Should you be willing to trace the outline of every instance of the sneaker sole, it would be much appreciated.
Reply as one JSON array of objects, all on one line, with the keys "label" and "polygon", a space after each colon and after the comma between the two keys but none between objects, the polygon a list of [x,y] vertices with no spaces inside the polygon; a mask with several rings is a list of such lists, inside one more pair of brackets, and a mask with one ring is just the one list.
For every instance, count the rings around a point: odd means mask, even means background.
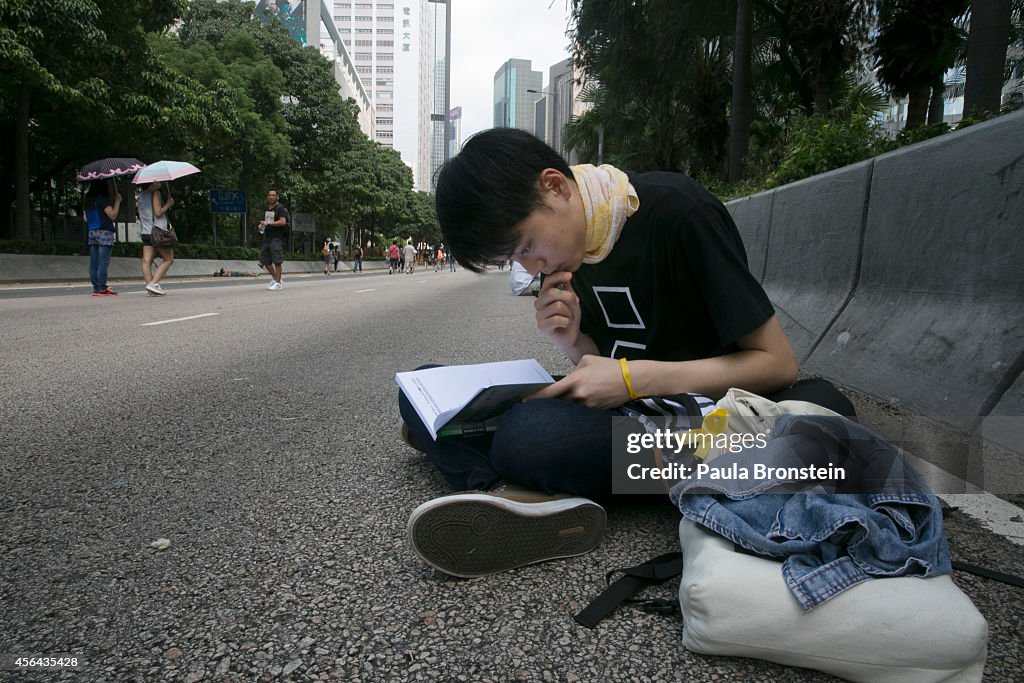
[{"label": "sneaker sole", "polygon": [[606,513],[601,506],[585,498],[573,498],[541,503],[527,504],[483,494],[465,494],[434,499],[419,506],[410,517],[408,528],[409,541],[417,555],[430,565],[447,574],[465,578],[474,578],[538,562],[584,554],[594,549],[601,541],[606,525]]}]

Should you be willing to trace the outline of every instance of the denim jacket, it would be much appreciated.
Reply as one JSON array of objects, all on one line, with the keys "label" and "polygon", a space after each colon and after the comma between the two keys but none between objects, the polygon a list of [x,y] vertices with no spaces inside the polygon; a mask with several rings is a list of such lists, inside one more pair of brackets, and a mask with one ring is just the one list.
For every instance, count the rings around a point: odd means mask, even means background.
[{"label": "denim jacket", "polygon": [[[868,429],[844,418],[784,415],[776,421],[772,439],[762,448],[751,448],[724,455],[707,464],[709,471],[682,481],[672,488],[670,496],[684,516],[754,553],[783,559],[782,571],[787,584],[805,611],[810,611],[845,590],[872,577],[935,576],[951,572],[950,558],[938,502],[898,449]],[[806,481],[790,468],[826,467],[843,468],[845,479],[836,477]],[[788,468],[761,479],[754,476],[757,462],[772,468]],[[746,480],[736,477],[741,471],[751,475]]]}]

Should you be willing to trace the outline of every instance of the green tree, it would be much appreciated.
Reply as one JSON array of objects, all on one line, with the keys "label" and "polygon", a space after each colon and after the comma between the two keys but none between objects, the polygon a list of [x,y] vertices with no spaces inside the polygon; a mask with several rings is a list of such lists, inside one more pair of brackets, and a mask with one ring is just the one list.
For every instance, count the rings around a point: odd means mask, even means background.
[{"label": "green tree", "polygon": [[594,109],[602,112],[589,116],[592,122],[602,119],[601,131],[608,142],[608,160],[641,170],[654,168],[677,170],[689,167],[720,166],[728,126],[726,113],[729,100],[727,72],[729,54],[721,39],[735,22],[735,11],[715,3],[656,0],[639,4],[626,0],[574,0],[572,7],[574,59],[590,80],[601,85],[601,102]]},{"label": "green tree", "polygon": [[426,192],[414,192],[410,199],[410,217],[407,223],[400,226],[400,233],[406,235],[412,235],[415,242],[424,241],[430,244],[436,244],[443,240],[440,225],[436,213],[434,196]]},{"label": "green tree", "polygon": [[[239,115],[239,128],[221,140],[196,140],[195,154],[208,150],[207,159],[214,171],[207,178],[221,186],[244,188],[251,198],[250,209],[254,215],[263,209],[261,199],[268,185],[278,186],[291,211],[316,213],[319,236],[335,236],[356,217],[360,198],[347,181],[348,175],[374,163],[372,155],[352,154],[355,149],[370,143],[358,128],[356,104],[341,98],[329,64],[315,48],[301,46],[280,26],[253,20],[252,5],[200,0],[191,3],[178,34],[177,52],[167,48],[176,66],[211,88],[220,87],[236,104]],[[386,202],[383,198],[374,204],[382,211]]]},{"label": "green tree", "polygon": [[824,115],[829,112],[833,96],[844,74],[858,62],[862,45],[866,44],[873,12],[874,0],[754,0],[765,30],[782,71],[789,81],[788,88],[796,94],[803,113]]},{"label": "green tree", "polygon": [[[30,168],[40,169],[38,175],[51,178],[57,167],[62,168],[77,153],[88,153],[91,141],[102,140],[110,125],[103,124],[137,108],[146,95],[125,99],[125,84],[138,79],[138,69],[148,64],[144,38],[146,32],[160,30],[171,23],[183,4],[181,0],[155,4],[138,0],[115,2],[110,0],[3,0],[0,5],[0,119],[3,123],[2,137],[14,143],[4,145],[0,182],[15,192],[17,238],[29,238]],[[46,147],[46,140],[38,139],[37,132],[60,133],[61,159],[29,158],[34,147]],[[6,225],[6,211],[0,219]]]},{"label": "green tree", "polygon": [[880,11],[880,29],[874,48],[878,79],[896,96],[909,96],[906,129],[912,129],[926,124],[932,88],[942,88],[943,73],[954,64],[957,52],[962,47],[964,36],[954,21],[966,11],[970,0],[882,0]]},{"label": "green tree", "polygon": [[751,0],[738,0],[737,5],[734,49],[733,54],[733,82],[730,117],[728,181],[735,183],[742,180],[745,174],[746,159],[749,149],[750,130],[753,120],[753,106],[751,81],[753,38],[753,14]]}]

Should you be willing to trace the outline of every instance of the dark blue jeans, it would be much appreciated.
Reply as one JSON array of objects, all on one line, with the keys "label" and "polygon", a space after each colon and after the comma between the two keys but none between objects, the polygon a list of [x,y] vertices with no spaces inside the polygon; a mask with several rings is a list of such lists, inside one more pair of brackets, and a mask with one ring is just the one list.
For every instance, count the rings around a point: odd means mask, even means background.
[{"label": "dark blue jeans", "polygon": [[99,292],[107,289],[107,277],[109,264],[112,250],[112,246],[90,245],[90,254],[89,271],[91,283],[94,292]]},{"label": "dark blue jeans", "polygon": [[[454,490],[489,490],[506,481],[516,482],[532,489],[552,493],[569,493],[590,498],[607,499],[612,495],[613,418],[622,416],[617,410],[591,408],[561,399],[540,399],[518,404],[506,413],[494,434],[468,437],[455,437],[434,441],[407,398],[399,390],[399,409],[413,439],[426,453]],[[853,405],[832,385],[821,378],[799,381],[790,388],[767,397],[774,401],[801,400],[818,404],[844,415],[855,416]],[[643,432],[642,426],[637,422],[636,431]]]}]

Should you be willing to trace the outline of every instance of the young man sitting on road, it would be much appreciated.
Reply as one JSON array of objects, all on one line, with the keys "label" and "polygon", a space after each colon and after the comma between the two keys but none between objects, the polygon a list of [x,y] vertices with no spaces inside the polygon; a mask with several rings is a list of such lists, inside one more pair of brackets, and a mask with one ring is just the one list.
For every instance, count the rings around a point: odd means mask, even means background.
[{"label": "young man sitting on road", "polygon": [[409,519],[409,536],[415,551],[430,565],[455,576],[479,576],[533,562],[585,553],[599,545],[605,524],[605,511],[594,499],[607,500],[612,494],[612,421],[630,399],[697,393],[716,399],[735,386],[778,400],[796,399],[814,402],[850,416],[854,408],[834,387],[821,379],[794,383],[798,370],[797,359],[763,289],[749,271],[740,234],[723,204],[681,173],[627,173],[611,166],[569,166],[552,148],[528,133],[504,127],[473,136],[437,175],[436,206],[445,242],[460,264],[474,273],[508,258],[544,278],[534,309],[538,329],[574,362],[576,370],[508,411],[494,434],[433,440],[404,395],[399,399],[409,441],[425,452],[455,491],[476,490],[435,499],[418,507]]}]

